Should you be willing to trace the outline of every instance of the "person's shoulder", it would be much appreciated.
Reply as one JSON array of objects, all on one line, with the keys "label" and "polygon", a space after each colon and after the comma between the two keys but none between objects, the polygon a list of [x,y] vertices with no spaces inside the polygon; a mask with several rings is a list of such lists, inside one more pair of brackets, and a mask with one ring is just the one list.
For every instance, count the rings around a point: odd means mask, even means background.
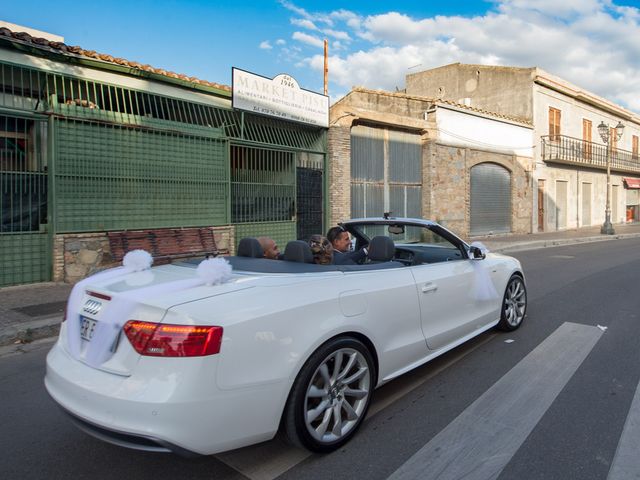
[{"label": "person's shoulder", "polygon": [[355,263],[351,257],[350,253],[346,253],[338,251],[339,250],[334,250],[333,255],[334,264],[355,264]]}]

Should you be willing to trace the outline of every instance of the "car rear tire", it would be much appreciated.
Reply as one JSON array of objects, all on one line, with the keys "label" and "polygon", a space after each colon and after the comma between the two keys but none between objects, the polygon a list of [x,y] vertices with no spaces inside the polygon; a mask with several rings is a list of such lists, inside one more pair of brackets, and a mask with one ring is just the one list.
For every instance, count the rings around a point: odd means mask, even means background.
[{"label": "car rear tire", "polygon": [[355,434],[366,414],[369,407],[376,377],[375,366],[371,353],[363,343],[351,337],[341,337],[329,341],[316,350],[307,361],[296,378],[288,399],[283,418],[284,431],[290,442],[316,452],[330,452],[342,446]]},{"label": "car rear tire", "polygon": [[508,331],[512,331],[520,327],[526,315],[527,303],[527,294],[526,287],[522,278],[518,275],[512,275],[506,287],[501,308],[501,315],[500,320],[497,326],[499,330]]}]

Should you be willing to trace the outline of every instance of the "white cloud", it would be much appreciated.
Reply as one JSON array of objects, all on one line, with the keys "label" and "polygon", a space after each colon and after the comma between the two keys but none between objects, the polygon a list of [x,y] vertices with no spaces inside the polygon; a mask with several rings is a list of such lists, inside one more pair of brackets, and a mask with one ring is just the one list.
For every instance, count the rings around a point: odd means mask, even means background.
[{"label": "white cloud", "polygon": [[275,43],[277,43],[275,44],[281,46],[286,44],[286,41],[283,39],[277,39]]},{"label": "white cloud", "polygon": [[297,26],[311,30],[318,30],[318,28],[311,20],[305,19],[300,19],[294,18],[290,20],[293,25]]},{"label": "white cloud", "polygon": [[322,32],[323,33],[334,38],[339,40],[350,41],[351,39],[347,32],[342,31],[338,31],[331,29],[323,29]]},{"label": "white cloud", "polygon": [[302,32],[294,32],[292,36],[293,39],[312,46],[319,47],[323,47],[324,45],[323,40],[320,39],[312,35],[309,35]]},{"label": "white cloud", "polygon": [[320,22],[330,26],[334,24],[330,14],[322,13],[311,13],[303,8],[296,6],[294,3],[287,0],[280,0],[280,4],[285,8],[295,13],[299,16],[305,19],[309,20],[313,22]]},{"label": "white cloud", "polygon": [[[405,84],[405,74],[454,62],[530,67],[537,66],[585,89],[640,112],[640,29],[640,9],[633,7],[616,5],[614,0],[497,0],[485,14],[472,17],[454,16],[439,16],[416,18],[397,11],[364,17],[348,10],[311,14],[305,11],[309,18],[331,18],[336,27],[321,30],[325,32],[343,32],[359,50],[349,49],[347,38],[332,36],[341,43],[333,46],[329,64],[332,89],[340,90],[355,85],[392,90]],[[295,32],[293,39],[319,47],[323,44],[319,38]],[[306,64],[317,70],[322,70],[322,54],[306,58]],[[421,64],[418,70],[407,68]]]},{"label": "white cloud", "polygon": [[260,49],[269,50],[273,48],[269,41],[262,41],[259,46]]},{"label": "white cloud", "polygon": [[294,4],[291,2],[285,0],[281,0],[280,2],[282,6],[291,11],[304,18],[310,18],[311,16],[305,9],[298,7]]}]

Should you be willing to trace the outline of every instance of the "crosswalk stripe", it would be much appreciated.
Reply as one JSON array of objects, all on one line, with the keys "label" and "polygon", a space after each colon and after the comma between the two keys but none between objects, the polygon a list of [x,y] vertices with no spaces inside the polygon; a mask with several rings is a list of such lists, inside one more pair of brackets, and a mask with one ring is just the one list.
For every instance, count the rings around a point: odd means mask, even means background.
[{"label": "crosswalk stripe", "polygon": [[600,338],[603,332],[596,327],[566,322],[562,325],[514,367],[390,476],[389,480],[429,479],[448,480],[452,479],[481,480],[497,478]]},{"label": "crosswalk stripe", "polygon": [[636,390],[619,442],[607,480],[636,480],[640,479],[640,461],[638,458],[640,447],[640,382]]}]

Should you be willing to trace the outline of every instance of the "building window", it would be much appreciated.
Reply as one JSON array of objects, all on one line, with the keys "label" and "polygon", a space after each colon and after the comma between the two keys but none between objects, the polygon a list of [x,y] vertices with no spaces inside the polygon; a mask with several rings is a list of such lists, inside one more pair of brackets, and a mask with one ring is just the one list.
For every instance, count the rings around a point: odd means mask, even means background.
[{"label": "building window", "polygon": [[558,109],[549,106],[549,131],[550,141],[559,141],[559,137],[561,133],[560,129],[561,119],[561,111]]},{"label": "building window", "polygon": [[585,159],[591,159],[592,145],[591,146],[592,138],[592,121],[585,119],[583,119],[583,150]]},{"label": "building window", "polygon": [[634,160],[638,160],[638,155],[639,145],[638,136],[633,134],[632,139],[632,157]]}]

